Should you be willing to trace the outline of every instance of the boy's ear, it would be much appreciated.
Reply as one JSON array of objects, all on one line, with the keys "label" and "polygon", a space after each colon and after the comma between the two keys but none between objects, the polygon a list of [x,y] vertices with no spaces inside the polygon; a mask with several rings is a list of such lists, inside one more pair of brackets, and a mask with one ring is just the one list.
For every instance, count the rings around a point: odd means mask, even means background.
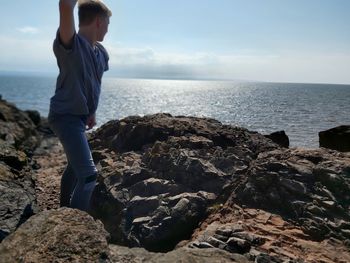
[{"label": "boy's ear", "polygon": [[104,20],[105,18],[101,16],[97,16],[96,19],[97,26],[100,27],[104,22]]},{"label": "boy's ear", "polygon": [[98,16],[96,17],[94,22],[97,28],[99,28],[101,23],[100,17]]}]

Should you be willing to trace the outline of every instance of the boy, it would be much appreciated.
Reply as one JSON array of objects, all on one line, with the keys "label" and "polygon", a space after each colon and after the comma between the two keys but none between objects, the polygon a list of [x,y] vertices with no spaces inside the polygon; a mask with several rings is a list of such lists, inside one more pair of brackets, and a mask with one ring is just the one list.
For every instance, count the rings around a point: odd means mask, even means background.
[{"label": "boy", "polygon": [[91,130],[96,124],[95,113],[97,109],[101,86],[101,79],[104,72],[108,70],[108,53],[100,43],[108,31],[109,19],[112,13],[101,1],[95,0],[79,1],[79,33],[75,32],[74,17],[74,9],[78,0],[59,0],[60,22],[53,48],[59,69],[55,93],[50,102],[50,110],[48,118],[50,126],[59,139],[64,149],[68,163],[61,180],[61,186],[60,205],[79,209],[84,211],[88,211],[91,196],[96,184],[97,174],[85,133],[86,127]]}]

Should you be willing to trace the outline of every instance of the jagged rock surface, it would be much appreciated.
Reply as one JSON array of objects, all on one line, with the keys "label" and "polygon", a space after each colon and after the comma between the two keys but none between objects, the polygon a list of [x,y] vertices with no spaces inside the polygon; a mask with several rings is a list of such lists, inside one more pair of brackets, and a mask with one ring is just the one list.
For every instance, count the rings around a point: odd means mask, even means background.
[{"label": "jagged rock surface", "polygon": [[[112,244],[108,244],[107,232],[87,214],[70,209],[57,209],[58,204],[60,178],[66,162],[62,148],[55,137],[51,136],[45,119],[38,120],[36,112],[17,112],[13,105],[2,102],[0,121],[4,128],[0,132],[0,239],[11,233],[0,245],[0,254],[17,259],[9,262],[34,262],[40,257],[40,262],[88,261],[78,250],[84,244],[96,247],[87,253],[94,261],[107,262],[235,262],[340,262],[350,262],[350,236],[349,202],[350,154],[327,150],[283,149],[262,135],[241,128],[224,125],[212,119],[157,114],[143,117],[133,116],[120,120],[108,122],[88,137],[99,172],[98,184],[93,196],[93,215],[102,220],[111,237]],[[35,215],[23,224],[35,211],[37,201],[41,210],[52,209]],[[145,247],[128,249],[114,244]],[[148,252],[144,248],[154,251],[170,251],[164,254]],[[13,120],[23,117],[20,125]],[[75,239],[74,232],[80,239]]]},{"label": "jagged rock surface", "polygon": [[303,228],[283,219],[281,216],[258,209],[248,208],[243,208],[237,205],[233,205],[228,203],[207,218],[195,232],[191,240],[187,245],[188,247],[205,248],[216,248],[233,253],[239,253],[245,256],[249,260],[253,262],[302,263],[302,262],[317,263],[341,263],[350,262],[350,255],[349,248],[341,240],[334,238],[325,239],[319,242],[314,240],[311,236],[304,232]]},{"label": "jagged rock surface", "polygon": [[212,119],[185,117],[173,117],[168,114],[158,114],[142,117],[130,117],[117,122],[112,121],[103,126],[91,136],[90,141],[94,150],[93,155],[95,161],[99,163],[100,173],[99,183],[94,196],[94,214],[101,219],[112,236],[112,241],[119,244],[144,247],[153,251],[167,251],[172,249],[180,240],[189,238],[189,235],[206,216],[208,208],[216,202],[218,197],[223,195],[227,186],[234,181],[236,176],[245,172],[253,159],[262,151],[276,149],[277,145],[259,134],[237,127],[226,126]]},{"label": "jagged rock surface", "polygon": [[17,149],[25,152],[26,154],[31,155],[32,151],[38,146],[39,140],[35,125],[32,120],[27,113],[16,108],[14,104],[6,102],[5,100],[0,100],[0,138]]},{"label": "jagged rock surface", "polygon": [[27,220],[35,212],[36,208],[35,194],[32,170],[30,166],[30,156],[38,143],[39,139],[37,136],[36,127],[27,114],[19,110],[12,104],[8,103],[4,100],[0,100],[0,190],[0,241],[17,228],[21,224]]},{"label": "jagged rock surface", "polygon": [[350,155],[324,149],[310,150],[297,149],[285,150],[281,149],[260,154],[250,167],[246,177],[234,191],[230,199],[231,204],[238,203],[250,207],[263,209],[270,212],[277,213],[301,226],[314,240],[321,241],[327,238],[332,237],[345,241],[350,238]]}]

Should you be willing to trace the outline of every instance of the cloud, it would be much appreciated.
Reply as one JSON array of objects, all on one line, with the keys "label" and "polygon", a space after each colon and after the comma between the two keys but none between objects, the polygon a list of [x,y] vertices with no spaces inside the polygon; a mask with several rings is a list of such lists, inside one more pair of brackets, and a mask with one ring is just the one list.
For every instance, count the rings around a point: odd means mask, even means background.
[{"label": "cloud", "polygon": [[165,78],[192,78],[215,79],[232,79],[266,81],[295,82],[350,83],[350,77],[347,69],[350,68],[350,52],[344,53],[334,53],[300,52],[286,51],[267,54],[263,54],[253,50],[238,51],[230,54],[220,54],[211,52],[185,53],[172,53],[160,52],[148,47],[142,48],[130,48],[117,44],[106,43],[106,47],[110,55],[110,68],[113,75],[124,77]]},{"label": "cloud", "polygon": [[0,70],[9,71],[50,71],[48,70],[56,71],[56,62],[52,50],[52,39],[37,38],[33,39],[25,39],[25,37],[17,36],[19,37],[14,37],[0,36],[0,50],[6,50],[6,52],[0,52]]},{"label": "cloud", "polygon": [[[198,52],[189,53],[171,52],[165,52],[149,47],[139,48],[123,46],[119,43],[104,42],[110,56],[110,69],[109,76],[136,78],[205,79],[230,79],[264,81],[330,83],[350,83],[350,76],[348,72],[350,65],[350,52],[338,53],[333,52],[323,53],[314,51],[304,52],[297,52],[289,51],[270,53],[262,53],[252,50],[243,50],[230,53]],[[7,52],[0,52],[0,70],[15,70],[24,71],[28,70],[57,72],[57,66],[52,50],[52,38],[44,38],[28,39],[24,36],[20,35],[16,37],[0,36],[0,49]]]},{"label": "cloud", "polygon": [[17,32],[18,31],[25,34],[35,34],[39,33],[39,29],[34,27],[28,26],[23,26],[25,27],[17,28]]}]

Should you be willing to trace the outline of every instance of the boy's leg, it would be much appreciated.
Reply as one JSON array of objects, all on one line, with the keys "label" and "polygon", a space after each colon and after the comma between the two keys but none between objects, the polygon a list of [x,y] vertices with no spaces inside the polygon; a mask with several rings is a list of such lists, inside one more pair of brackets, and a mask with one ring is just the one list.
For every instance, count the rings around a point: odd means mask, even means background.
[{"label": "boy's leg", "polygon": [[96,183],[97,174],[97,170],[94,164],[88,143],[85,132],[85,124],[79,116],[68,115],[51,125],[59,138],[62,144],[67,157],[67,161],[71,166],[76,176],[77,183],[71,199],[70,206],[87,212],[89,208],[90,199]]},{"label": "boy's leg", "polygon": [[90,202],[91,196],[95,187],[96,183],[97,175],[97,171],[96,173],[88,177],[79,179],[74,190],[71,201],[71,204],[70,204],[72,208],[77,208],[81,210],[88,211],[90,206]]},{"label": "boy's leg", "polygon": [[61,183],[60,202],[60,207],[64,207],[62,206],[68,207],[70,206],[70,202],[72,194],[73,191],[77,183],[77,180],[73,169],[69,162],[68,163],[61,179]]},{"label": "boy's leg", "polygon": [[69,136],[67,137],[71,138],[64,143],[64,147],[67,157],[67,158],[73,169],[77,179],[77,183],[73,192],[70,203],[70,207],[79,209],[85,211],[89,210],[90,199],[96,183],[97,175],[97,170],[94,164],[90,149],[88,143],[85,133],[85,124],[82,130],[82,127],[78,128],[71,129]]}]

